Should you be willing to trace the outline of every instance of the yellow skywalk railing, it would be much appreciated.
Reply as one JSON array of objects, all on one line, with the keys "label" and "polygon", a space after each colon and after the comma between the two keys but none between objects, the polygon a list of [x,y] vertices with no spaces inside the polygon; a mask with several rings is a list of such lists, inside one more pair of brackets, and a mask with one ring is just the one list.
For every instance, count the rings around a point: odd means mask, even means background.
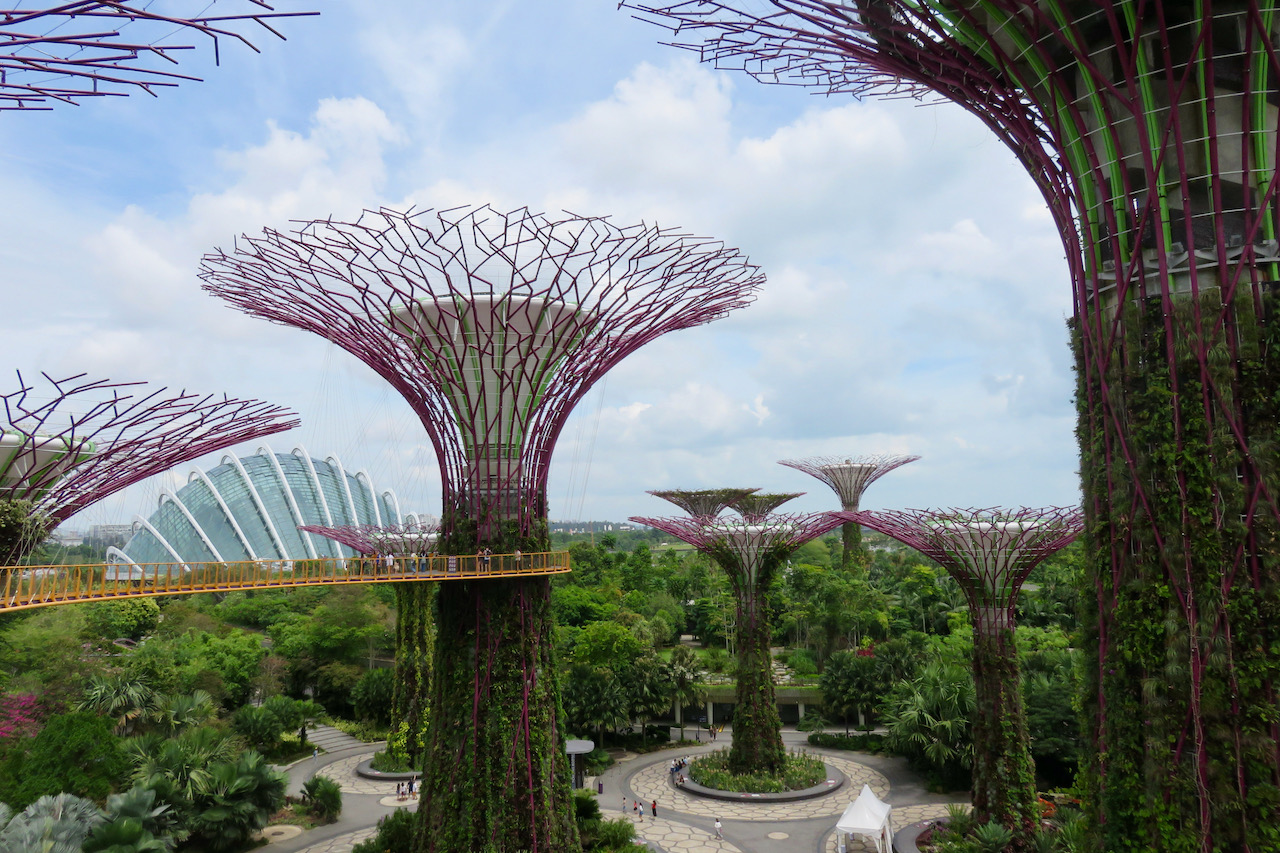
[{"label": "yellow skywalk railing", "polygon": [[293,561],[267,560],[223,563],[95,564],[71,566],[33,566],[0,568],[3,584],[0,612],[44,606],[110,599],[220,591],[314,585],[400,581],[439,581],[564,574],[571,570],[568,551],[523,554],[444,556],[363,557]]}]

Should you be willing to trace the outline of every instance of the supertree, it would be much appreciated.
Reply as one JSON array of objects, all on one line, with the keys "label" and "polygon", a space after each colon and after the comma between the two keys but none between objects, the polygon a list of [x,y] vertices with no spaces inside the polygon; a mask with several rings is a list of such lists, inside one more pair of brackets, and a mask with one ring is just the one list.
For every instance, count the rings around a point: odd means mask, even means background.
[{"label": "supertree", "polygon": [[746,495],[759,491],[759,488],[724,488],[720,489],[686,490],[677,489],[671,490],[651,490],[646,493],[673,503],[691,516],[698,517],[715,517]]},{"label": "supertree", "polygon": [[0,542],[0,561],[11,566],[37,546],[53,527],[92,504],[128,486],[194,458],[242,442],[291,429],[300,423],[288,410],[260,401],[146,388],[144,383],[126,383],[87,379],[85,373],[58,379],[42,373],[43,382],[29,382],[18,372],[16,390],[0,395],[4,415],[0,432],[0,496],[8,532]]},{"label": "supertree", "polygon": [[[263,0],[168,0],[164,3],[104,0],[74,0],[51,6],[0,8],[0,109],[50,109],[49,102],[77,103],[88,98],[144,92],[155,96],[155,89],[200,79],[165,69],[177,66],[179,53],[194,49],[194,45],[170,41],[177,33],[198,35],[210,43],[218,60],[220,39],[238,41],[256,52],[257,48],[238,30],[254,24],[282,39],[274,24],[276,19],[315,14],[278,12]],[[231,14],[217,14],[230,7]]]},{"label": "supertree", "polygon": [[833,513],[836,518],[861,524],[896,539],[938,562],[959,585],[968,603],[974,634],[973,659],[975,710],[973,722],[973,807],[979,823],[995,820],[1013,831],[1019,845],[1026,845],[1037,827],[1040,815],[1022,695],[1021,677],[1014,635],[1016,602],[1024,581],[1036,565],[1075,539],[1084,525],[1080,509],[1051,507],[1043,509],[955,509]]},{"label": "supertree", "polygon": [[704,38],[677,37],[720,66],[741,68],[764,80],[813,86],[831,93],[935,93],[971,111],[1005,142],[1038,183],[1061,233],[1074,287],[1073,345],[1076,353],[1087,576],[1083,642],[1091,659],[1083,700],[1090,736],[1083,781],[1106,849],[1259,849],[1280,844],[1280,720],[1273,715],[1280,675],[1280,508],[1275,446],[1280,418],[1280,206],[1277,202],[1278,9],[1263,0],[1185,2],[1170,0],[985,0],[770,0],[762,4],[705,0],[652,9],[646,14]]},{"label": "supertree", "polygon": [[[781,721],[777,711],[770,652],[772,628],[767,599],[770,586],[789,555],[804,544],[841,524],[829,514],[769,514],[768,508],[762,513],[739,517],[696,516],[671,518],[633,517],[629,520],[661,530],[691,545],[708,556],[724,570],[736,600],[737,679],[733,737],[729,758],[730,771],[736,774],[757,773],[775,774],[782,770],[786,755],[781,738]],[[751,495],[763,503],[750,509],[754,510],[772,503],[774,508],[795,495]]]},{"label": "supertree", "polygon": [[[706,323],[750,302],[762,277],[736,250],[648,225],[618,227],[605,219],[574,216],[554,219],[522,209],[506,213],[478,207],[425,212],[367,211],[357,222],[311,221],[290,235],[274,231],[241,242],[236,253],[207,255],[202,272],[208,290],[255,316],[314,332],[342,346],[375,370],[410,402],[435,447],[441,471],[443,506],[439,551],[446,554],[548,550],[546,477],[555,441],[572,409],[596,380],[628,354],[665,333]],[[560,729],[547,578],[452,581],[438,592],[436,644],[424,790],[432,792],[420,808],[420,848],[426,851],[463,850],[560,851],[578,848]]]},{"label": "supertree", "polygon": [[[914,455],[892,455],[884,454],[849,457],[813,457],[795,460],[780,460],[780,464],[799,470],[819,479],[835,491],[841,503],[842,512],[859,512],[861,498],[867,487],[886,473],[920,458]],[[850,570],[866,565],[868,558],[861,541],[860,525],[850,521],[842,524],[842,569]]]},{"label": "supertree", "polygon": [[[435,646],[435,624],[430,613],[437,587],[434,583],[404,581],[395,583],[398,603],[403,605],[397,614],[396,633],[395,685],[390,717],[394,726],[387,739],[387,752],[395,759],[414,767],[420,766],[425,745],[422,738],[428,713],[432,672],[431,661]],[[299,526],[300,530],[325,536],[345,545],[364,557],[387,554],[421,556],[435,553],[438,536],[438,523],[416,521],[391,525]]]}]

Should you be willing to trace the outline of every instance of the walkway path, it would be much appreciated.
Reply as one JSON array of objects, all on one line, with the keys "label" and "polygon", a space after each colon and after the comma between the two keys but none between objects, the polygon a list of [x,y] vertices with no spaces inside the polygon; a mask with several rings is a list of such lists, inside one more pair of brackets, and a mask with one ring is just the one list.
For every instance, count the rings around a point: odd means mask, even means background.
[{"label": "walkway path", "polygon": [[[831,796],[789,804],[758,804],[716,801],[695,797],[672,787],[666,769],[676,755],[696,755],[726,746],[727,738],[715,745],[659,751],[645,755],[626,754],[598,779],[587,780],[592,791],[598,781],[604,788],[598,799],[606,819],[623,815],[634,821],[639,839],[661,853],[835,853],[834,821],[865,783],[894,807],[892,817],[895,827],[946,815],[946,804],[956,798],[928,793],[902,759],[808,747],[803,733],[784,731],[786,745],[816,753],[850,777],[848,784]],[[346,853],[355,844],[371,835],[378,819],[407,804],[395,800],[395,783],[370,781],[356,775],[355,766],[372,755],[382,744],[365,744],[329,728],[324,737],[336,732],[332,750],[316,759],[307,759],[290,768],[290,790],[300,789],[302,782],[318,771],[336,780],[344,791],[344,811],[340,822],[269,844],[266,853]],[[647,805],[643,821],[635,820],[630,804],[641,799]],[[850,853],[874,853],[873,844],[850,846]],[[715,839],[714,820],[718,816],[723,822],[723,839]],[[651,803],[658,802],[658,818],[651,815]],[[322,743],[319,730],[312,739]]]}]

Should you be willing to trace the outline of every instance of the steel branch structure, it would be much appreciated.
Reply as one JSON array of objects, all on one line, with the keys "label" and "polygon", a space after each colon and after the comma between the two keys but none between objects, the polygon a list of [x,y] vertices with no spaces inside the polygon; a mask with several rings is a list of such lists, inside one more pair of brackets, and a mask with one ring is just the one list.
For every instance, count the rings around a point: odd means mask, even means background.
[{"label": "steel branch structure", "polygon": [[962,588],[968,602],[974,630],[973,668],[975,685],[973,803],[978,822],[994,820],[1013,830],[1022,845],[1029,844],[1040,818],[1023,701],[1020,670],[1014,636],[1016,602],[1023,583],[1036,565],[1075,539],[1084,526],[1080,509],[1051,507],[1044,509],[956,509],[834,513],[835,517],[864,525],[898,540],[940,563]]},{"label": "steel branch structure", "polygon": [[408,522],[403,524],[381,525],[354,525],[332,526],[308,525],[298,526],[299,530],[324,536],[347,546],[358,554],[369,555],[421,556],[436,553],[438,524],[434,522]]},{"label": "steel branch structure", "polygon": [[[194,458],[242,442],[291,429],[300,423],[291,411],[264,402],[146,388],[143,383],[121,383],[86,379],[84,374],[58,379],[42,374],[43,382],[28,382],[18,372],[16,389],[0,396],[3,413],[0,438],[0,500],[27,501],[35,512],[59,523],[92,504],[132,484]],[[6,564],[11,564],[18,554],[10,554]]]},{"label": "steel branch structure", "polygon": [[[780,460],[780,464],[802,471],[824,482],[838,495],[843,512],[855,512],[859,510],[861,497],[868,486],[885,474],[901,466],[919,460],[920,456],[883,454],[851,457],[812,457],[796,460]],[[860,526],[853,522],[845,522],[842,526],[843,551],[842,566],[847,571],[867,562],[867,556],[862,546]]]},{"label": "steel branch structure", "polygon": [[[308,221],[291,234],[273,231],[239,241],[235,252],[206,255],[201,273],[206,289],[250,314],[318,334],[358,357],[396,389],[417,413],[436,450],[441,472],[443,503],[440,550],[444,555],[547,550],[547,475],[555,442],[575,404],[603,374],[636,349],[666,333],[700,325],[750,303],[763,277],[736,249],[650,225],[617,226],[606,219],[570,215],[557,219],[523,209],[501,213],[486,206],[436,211],[366,211],[356,222]],[[454,583],[441,590],[426,750],[430,798],[421,810],[421,850],[565,851],[578,848],[558,719],[548,581]],[[400,613],[422,611],[424,604],[401,600]]]},{"label": "steel branch structure", "polygon": [[806,493],[754,493],[745,495],[735,500],[731,506],[745,519],[751,522],[763,520],[782,505]]},{"label": "steel branch structure", "polygon": [[74,0],[51,6],[33,6],[18,0],[15,6],[0,9],[0,109],[50,109],[50,102],[77,103],[85,99],[141,91],[155,96],[156,89],[200,79],[175,71],[180,53],[194,49],[195,45],[171,41],[178,34],[199,36],[210,43],[218,61],[221,38],[238,42],[257,52],[257,48],[241,31],[254,25],[284,40],[276,25],[276,19],[315,14],[279,12],[263,0],[120,0]]},{"label": "steel branch structure", "polygon": [[689,490],[654,490],[646,493],[671,502],[695,518],[708,517],[715,517],[746,495],[756,492],[759,488],[726,488],[724,489]]},{"label": "steel branch structure", "polygon": [[1262,614],[1280,613],[1280,472],[1275,464],[1280,418],[1280,186],[1277,117],[1280,106],[1280,10],[1269,0],[1041,0],[766,0],[705,0],[664,6],[636,4],[641,14],[676,28],[675,39],[720,67],[743,69],[761,80],[809,86],[828,93],[934,95],[957,103],[978,117],[1013,151],[1040,187],[1062,237],[1072,278],[1090,610],[1085,616],[1086,646],[1094,661],[1086,680],[1085,713],[1090,717],[1089,801],[1107,849],[1262,849],[1280,843],[1271,833],[1280,820],[1280,722],[1253,709],[1275,706],[1280,684],[1280,620]]},{"label": "steel branch structure", "polygon": [[[734,735],[730,753],[730,769],[736,773],[779,773],[785,759],[771,669],[772,627],[766,600],[769,587],[788,556],[800,546],[838,526],[840,521],[827,513],[807,515],[785,514],[717,518],[712,516],[665,518],[633,517],[629,520],[653,527],[684,541],[712,558],[725,571],[736,598],[737,679]],[[760,496],[781,503],[792,495]]]}]

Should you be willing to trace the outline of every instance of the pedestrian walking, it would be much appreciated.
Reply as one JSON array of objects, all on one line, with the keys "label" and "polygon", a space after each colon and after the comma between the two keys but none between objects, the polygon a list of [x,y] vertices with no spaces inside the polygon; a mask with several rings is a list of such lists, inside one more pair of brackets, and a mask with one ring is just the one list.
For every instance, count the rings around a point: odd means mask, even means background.
[{"label": "pedestrian walking", "polygon": [[716,816],[714,824],[716,838],[723,840],[722,829],[722,825],[720,819]]},{"label": "pedestrian walking", "polygon": [[656,799],[652,801],[652,815],[655,819],[657,816],[657,806]]},{"label": "pedestrian walking", "polygon": [[411,799],[416,799],[418,794],[418,784],[417,784],[416,776],[409,781],[409,793]]},{"label": "pedestrian walking", "polygon": [[621,802],[620,810],[625,814],[626,808],[626,799],[623,795]]}]

